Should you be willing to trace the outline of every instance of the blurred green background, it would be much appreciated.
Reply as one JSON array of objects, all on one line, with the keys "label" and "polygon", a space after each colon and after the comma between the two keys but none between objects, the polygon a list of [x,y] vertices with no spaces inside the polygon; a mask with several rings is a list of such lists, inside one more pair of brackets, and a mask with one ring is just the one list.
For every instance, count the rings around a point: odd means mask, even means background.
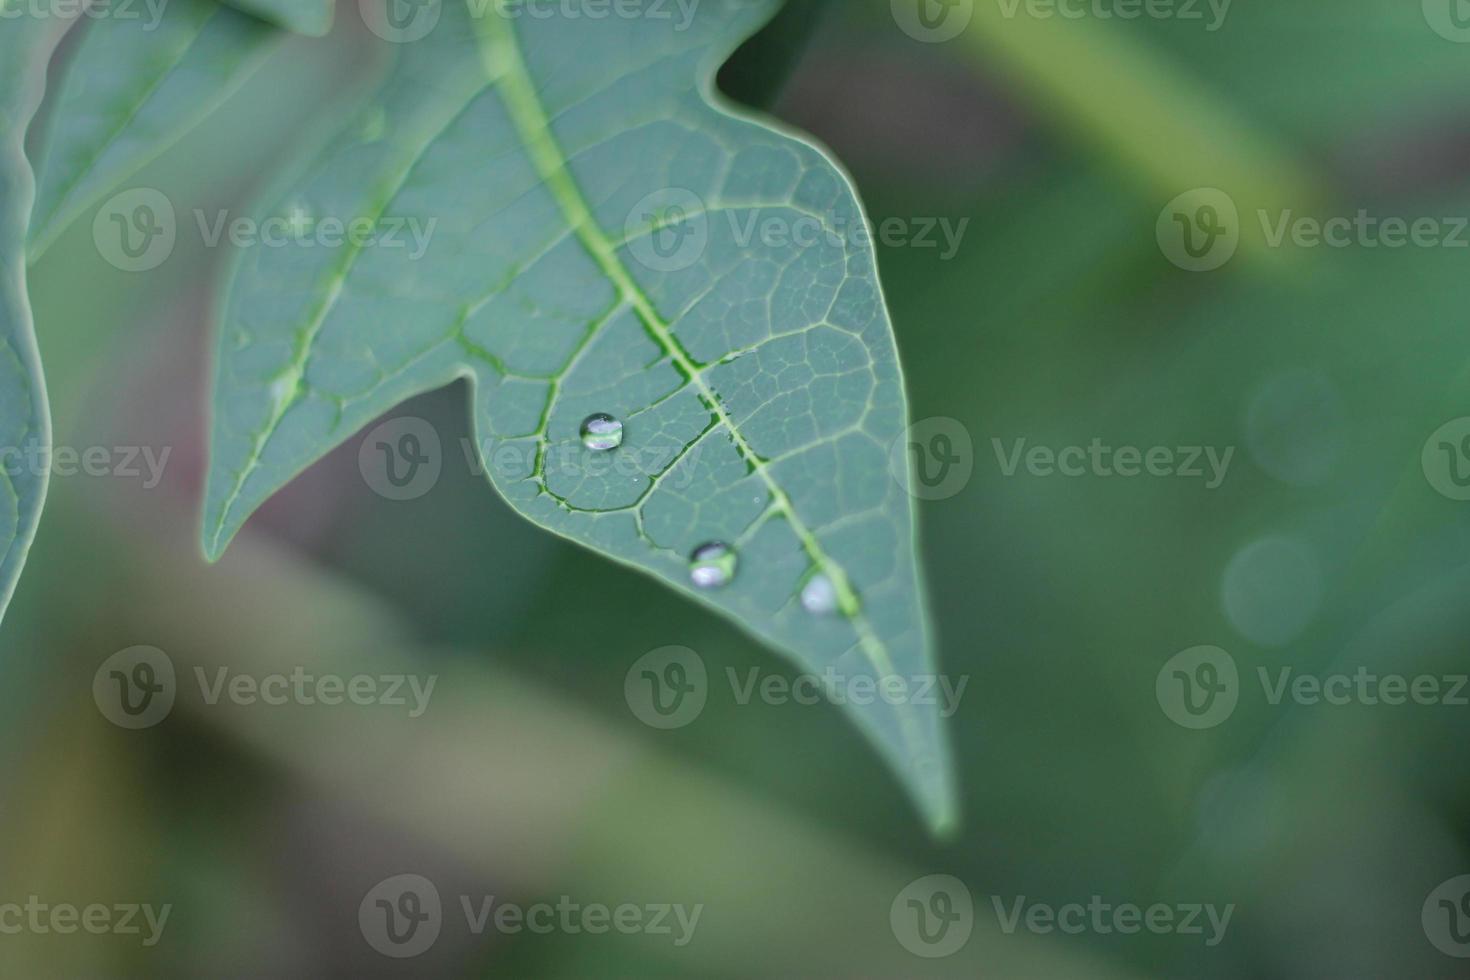
[{"label": "blurred green background", "polygon": [[[1470,505],[1440,491],[1420,455],[1442,425],[1470,414],[1469,248],[1270,246],[1256,215],[1470,216],[1470,48],[1425,3],[1241,0],[1215,19],[1068,17],[976,0],[963,33],[937,44],[910,37],[886,0],[799,7],[736,57],[725,83],[830,146],[852,172],[874,220],[970,219],[959,249],[881,246],[880,257],[916,419],[957,419],[973,441],[973,476],[958,495],[921,503],[922,543],[946,675],[970,681],[951,724],[966,814],[958,837],[931,840],[896,781],[836,707],[737,702],[722,685],[726,668],[792,677],[792,668],[732,627],[645,580],[524,524],[460,461],[469,413],[460,387],[420,399],[393,414],[428,418],[448,446],[443,476],[429,496],[400,504],[375,495],[360,474],[355,439],[270,503],[220,565],[205,567],[197,545],[214,290],[229,256],[186,235],[167,264],[146,276],[113,270],[81,221],[32,273],[37,320],[61,446],[169,449],[161,485],[120,478],[58,477],[28,571],[4,625],[0,902],[171,904],[163,936],[0,935],[0,975],[20,977],[1463,977],[1422,914],[1431,891],[1470,869],[1465,705],[1271,703],[1256,673],[1446,675],[1470,672]],[[181,210],[239,208],[295,141],[323,131],[371,73],[354,4],[328,40],[292,40],[217,116],[128,185],[165,188]],[[179,672],[437,675],[432,704],[419,719],[391,707],[206,705],[190,682],[163,723],[133,732],[109,723],[92,699],[93,673],[115,652],[141,643],[166,651]],[[470,931],[458,898],[704,905],[694,940],[679,948],[664,936]],[[995,448],[1042,446],[1212,447],[1235,455],[1217,490],[1194,478],[1007,475]],[[1008,930],[996,910],[1024,902],[1234,905],[1223,942],[1183,933]],[[715,687],[699,720],[674,732],[645,727],[624,702],[624,675],[641,655],[672,644],[699,651]],[[439,941],[413,960],[381,956],[359,929],[358,904],[381,881],[405,873],[430,878],[446,904]],[[1171,262],[1155,229],[1167,204],[1193,188],[1219,188],[1239,207],[1240,251],[1219,269],[1189,273]],[[1219,725],[1195,731],[1170,720],[1155,685],[1170,657],[1203,644],[1225,649],[1239,668],[1238,705]],[[974,935],[953,956],[916,957],[889,919],[903,888],[928,874],[954,875],[974,898]]]}]

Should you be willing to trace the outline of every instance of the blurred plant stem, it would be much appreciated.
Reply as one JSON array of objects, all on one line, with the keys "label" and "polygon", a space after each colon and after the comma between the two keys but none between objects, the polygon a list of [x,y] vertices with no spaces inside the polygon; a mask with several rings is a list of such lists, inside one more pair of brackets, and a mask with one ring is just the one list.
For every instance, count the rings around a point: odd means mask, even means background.
[{"label": "blurred plant stem", "polygon": [[1246,216],[1259,208],[1273,213],[1306,206],[1320,194],[1316,179],[1300,167],[1290,152],[1149,46],[1102,22],[1028,16],[1024,11],[1007,17],[1001,4],[976,3],[973,18],[962,41],[970,55],[989,71],[999,66],[1039,108],[1049,112],[1108,154],[1129,178],[1143,183],[1143,190],[1163,202],[1192,188],[1214,186],[1228,193],[1242,210],[1242,250],[1272,264],[1283,262],[1283,251],[1269,249]]},{"label": "blurred plant stem", "polygon": [[[904,976],[917,961],[898,944],[888,925],[890,905],[907,883],[931,871],[882,856],[829,827],[814,825],[647,746],[650,739],[632,738],[582,709],[497,668],[492,658],[412,651],[404,629],[374,599],[256,539],[242,539],[222,563],[202,577],[187,527],[154,537],[149,567],[129,570],[139,609],[168,611],[155,621],[134,624],[146,635],[165,637],[181,678],[222,668],[252,675],[301,667],[312,673],[441,673],[431,708],[418,718],[300,706],[264,712],[224,704],[201,708],[192,697],[180,704],[322,796],[386,822],[407,837],[444,850],[473,872],[531,895],[569,894],[584,902],[636,897],[705,905],[697,941],[681,951],[647,935],[633,940],[701,975],[736,961],[752,975],[808,976],[819,954],[825,976]],[[982,970],[1005,976],[1125,977],[1123,973],[1041,936],[1001,934],[983,896],[976,894],[976,935],[965,949],[925,975],[972,978]],[[187,591],[196,614],[185,614],[172,599]]]}]

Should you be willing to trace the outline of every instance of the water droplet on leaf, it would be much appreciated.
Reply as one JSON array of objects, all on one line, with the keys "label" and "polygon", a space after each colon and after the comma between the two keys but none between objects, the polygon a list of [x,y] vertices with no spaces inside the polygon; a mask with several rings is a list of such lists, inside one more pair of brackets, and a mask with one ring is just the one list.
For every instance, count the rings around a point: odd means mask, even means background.
[{"label": "water droplet on leaf", "polygon": [[604,452],[614,450],[622,445],[624,434],[623,423],[607,414],[594,414],[583,422],[581,429],[582,442],[587,449],[596,452]]},{"label": "water droplet on leaf", "polygon": [[817,574],[808,580],[801,593],[801,605],[809,612],[816,615],[829,615],[837,611],[839,604],[837,591],[831,579],[826,574]]},{"label": "water droplet on leaf", "polygon": [[692,555],[690,575],[692,583],[699,589],[714,589],[726,586],[734,577],[738,561],[735,551],[728,545],[718,542],[711,542],[698,547]]}]

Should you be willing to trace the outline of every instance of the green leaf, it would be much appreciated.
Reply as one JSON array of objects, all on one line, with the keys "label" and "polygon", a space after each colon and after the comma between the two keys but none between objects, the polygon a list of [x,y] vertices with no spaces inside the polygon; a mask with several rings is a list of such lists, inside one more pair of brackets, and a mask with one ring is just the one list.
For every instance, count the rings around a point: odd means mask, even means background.
[{"label": "green leaf", "polygon": [[257,20],[211,0],[169,0],[156,23],[145,17],[108,16],[86,21],[83,36],[64,79],[41,159],[38,198],[29,235],[33,262],[75,218],[205,118],[245,80],[282,33]]},{"label": "green leaf", "polygon": [[31,544],[44,502],[49,474],[49,463],[50,418],[25,279],[25,232],[34,192],[34,180],[24,152],[24,135],[40,101],[49,58],[69,22],[50,16],[39,17],[22,12],[18,0],[0,0],[0,14],[6,15],[0,33],[0,447],[7,451],[0,469],[0,614],[8,605]]},{"label": "green leaf", "polygon": [[[403,399],[466,377],[472,381],[479,453],[495,486],[523,514],[543,527],[651,574],[719,611],[811,671],[871,682],[936,673],[918,572],[906,465],[890,476],[891,449],[905,434],[907,400],[865,221],[849,183],[817,148],[722,105],[712,93],[714,70],[775,10],[775,0],[707,0],[687,25],[656,18],[652,2],[642,17],[540,19],[471,13],[451,2],[427,37],[407,44],[374,101],[261,214],[303,222],[367,220],[386,230],[409,218],[430,235],[421,257],[412,245],[250,247],[240,258],[223,311],[203,546],[216,558],[252,511],[308,465]],[[951,771],[937,706],[880,699],[851,710],[939,827],[955,819]],[[740,561],[731,585],[710,591],[691,587],[689,555],[712,540],[733,545]],[[601,412],[626,424],[621,449],[598,455],[582,447],[581,424]],[[804,610],[799,593],[818,574],[830,580],[838,609],[825,617]],[[754,229],[817,222],[849,234],[781,243]]]},{"label": "green leaf", "polygon": [[[299,34],[318,37],[329,33],[333,22],[333,0],[226,0],[231,6]],[[386,0],[386,2],[398,2],[398,0]]]}]

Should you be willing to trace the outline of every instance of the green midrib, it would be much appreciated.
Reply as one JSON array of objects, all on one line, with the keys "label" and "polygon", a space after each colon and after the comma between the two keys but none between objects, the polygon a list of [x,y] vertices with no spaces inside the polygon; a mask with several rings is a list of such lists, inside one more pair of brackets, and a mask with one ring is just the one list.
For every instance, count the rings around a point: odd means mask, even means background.
[{"label": "green midrib", "polygon": [[[697,366],[674,337],[671,328],[624,265],[612,243],[596,221],[585,198],[568,169],[566,157],[552,132],[550,121],[525,62],[513,25],[505,18],[491,13],[478,18],[483,63],[491,85],[497,85],[520,137],[540,177],[552,193],[575,234],[674,363],[697,388],[702,399],[730,434],[735,446],[771,492],[775,508],[785,517],[809,558],[834,584],[842,610],[853,626],[865,654],[882,678],[896,675],[889,651],[872,627],[843,567],[827,555],[818,540],[797,514],[784,488],[776,481],[767,464],[752,450]],[[909,710],[899,712],[906,741],[918,752],[924,743]]]}]

